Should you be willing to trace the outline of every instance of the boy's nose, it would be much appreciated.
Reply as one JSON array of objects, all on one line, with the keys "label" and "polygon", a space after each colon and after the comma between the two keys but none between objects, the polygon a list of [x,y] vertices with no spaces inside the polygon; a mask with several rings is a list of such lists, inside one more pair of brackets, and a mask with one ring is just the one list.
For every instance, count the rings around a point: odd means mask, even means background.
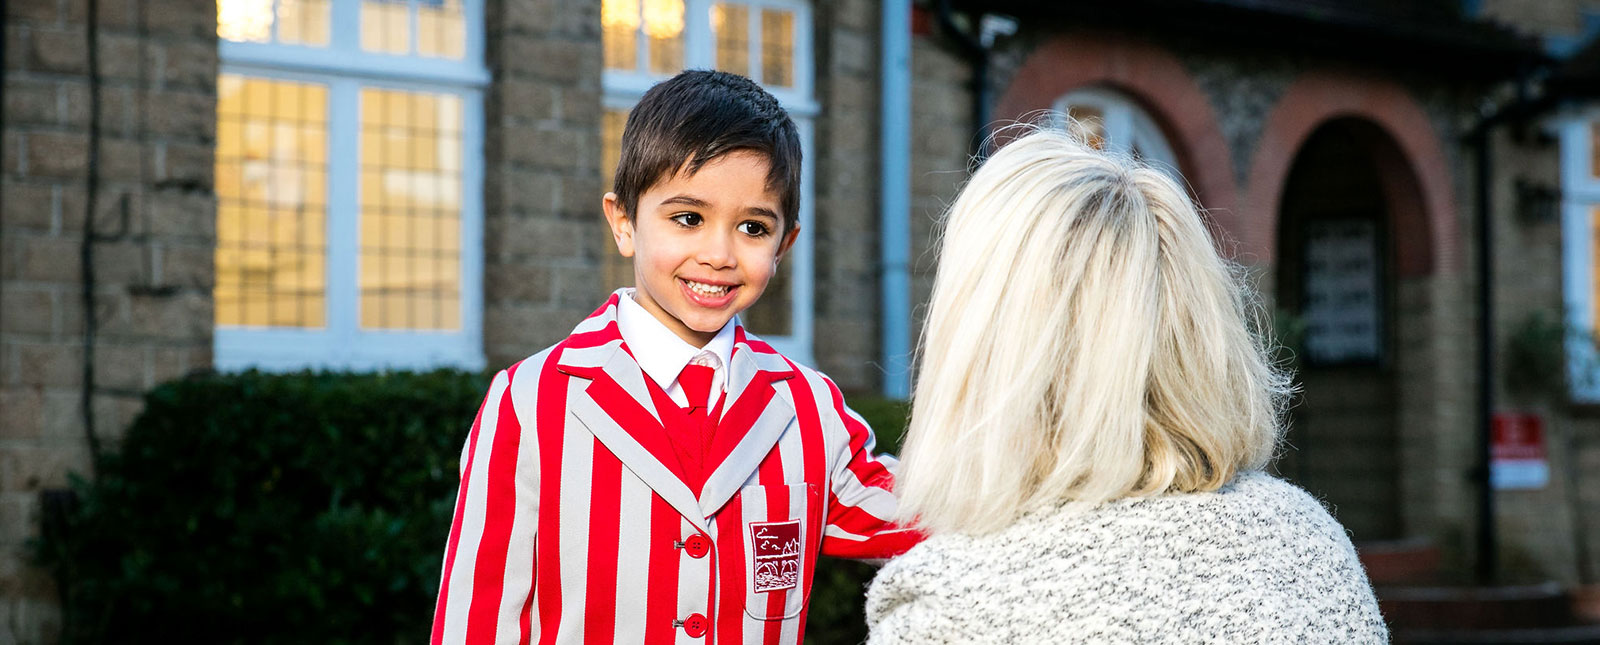
[{"label": "boy's nose", "polygon": [[730,266],[734,262],[733,243],[732,236],[725,233],[713,233],[706,236],[702,240],[697,253],[697,258],[701,263],[717,268],[724,268]]}]

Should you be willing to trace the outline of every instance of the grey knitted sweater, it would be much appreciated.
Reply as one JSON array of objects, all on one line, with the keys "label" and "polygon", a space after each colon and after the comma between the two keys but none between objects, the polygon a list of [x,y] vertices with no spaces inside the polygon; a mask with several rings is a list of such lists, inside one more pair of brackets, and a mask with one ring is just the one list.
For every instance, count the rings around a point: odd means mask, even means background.
[{"label": "grey knitted sweater", "polygon": [[1368,580],[1345,531],[1315,499],[1297,487],[1261,473],[1244,473],[1217,492],[1167,495],[1110,502],[1094,508],[1074,503],[1026,515],[1010,527],[983,536],[941,535],[933,537],[883,567],[868,590],[866,611],[871,645],[949,643],[1386,643],[1388,636]]}]

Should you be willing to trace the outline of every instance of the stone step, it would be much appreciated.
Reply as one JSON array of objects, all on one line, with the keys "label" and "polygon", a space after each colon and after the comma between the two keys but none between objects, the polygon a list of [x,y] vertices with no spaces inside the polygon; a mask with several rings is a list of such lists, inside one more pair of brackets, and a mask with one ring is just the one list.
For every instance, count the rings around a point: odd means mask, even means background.
[{"label": "stone step", "polygon": [[1438,584],[1442,557],[1437,546],[1424,539],[1361,542],[1356,545],[1357,552],[1373,586],[1393,586]]},{"label": "stone step", "polygon": [[1375,586],[1381,610],[1393,631],[1429,630],[1470,631],[1536,629],[1578,626],[1572,616],[1569,595],[1555,582],[1533,585],[1482,587],[1460,586]]},{"label": "stone step", "polygon": [[1580,625],[1578,626],[1494,630],[1450,630],[1398,629],[1391,634],[1392,642],[1397,645],[1600,645],[1600,625]]}]

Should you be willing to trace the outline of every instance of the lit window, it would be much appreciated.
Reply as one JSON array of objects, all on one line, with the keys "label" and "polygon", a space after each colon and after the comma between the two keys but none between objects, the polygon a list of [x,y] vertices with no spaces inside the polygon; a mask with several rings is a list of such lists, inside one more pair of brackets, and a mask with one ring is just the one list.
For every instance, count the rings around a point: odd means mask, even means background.
[{"label": "lit window", "polygon": [[365,88],[362,92],[361,236],[359,274],[362,328],[454,330],[460,327],[459,307],[461,106],[458,96]]},{"label": "lit window", "polygon": [[769,85],[780,87],[787,87],[793,85],[794,15],[793,11],[770,9],[763,8],[761,12],[761,33],[762,71],[760,80]]},{"label": "lit window", "polygon": [[361,47],[364,51],[398,55],[413,55],[460,60],[465,54],[465,19],[461,0],[362,0],[361,5]]},{"label": "lit window", "polygon": [[[811,240],[815,228],[811,215],[812,121],[818,110],[811,93],[810,56],[810,3],[799,0],[716,1],[712,0],[603,0],[601,12],[607,107],[602,121],[603,175],[610,188],[627,113],[650,86],[688,68],[713,68],[751,77],[779,99],[797,123],[805,156],[801,193],[801,234],[758,304],[742,316],[747,326],[786,354],[804,362],[811,362]],[[612,288],[633,284],[631,263],[617,255],[608,236],[602,277]]]},{"label": "lit window", "polygon": [[215,362],[221,369],[379,368],[483,365],[481,322],[481,89],[489,79],[481,57],[481,2],[474,0],[365,0],[347,5],[329,0],[218,0],[218,24],[222,70],[219,78],[216,186],[218,201]]},{"label": "lit window", "polygon": [[325,157],[327,92],[325,86],[224,74],[218,82],[218,145],[216,153],[216,190],[218,198],[215,304],[218,325],[266,327],[322,327],[325,323],[325,270],[326,162]]},{"label": "lit window", "polygon": [[331,25],[330,0],[278,0],[276,13],[273,8],[273,0],[218,0],[218,35],[222,40],[322,47],[329,45]]}]

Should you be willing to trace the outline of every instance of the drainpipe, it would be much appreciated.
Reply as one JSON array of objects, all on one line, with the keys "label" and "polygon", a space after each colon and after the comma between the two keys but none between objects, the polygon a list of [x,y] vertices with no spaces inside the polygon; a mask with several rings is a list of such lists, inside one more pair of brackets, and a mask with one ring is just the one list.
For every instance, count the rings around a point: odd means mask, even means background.
[{"label": "drainpipe", "polygon": [[1532,70],[1526,70],[1515,78],[1516,96],[1512,101],[1484,114],[1464,138],[1465,143],[1473,147],[1475,172],[1474,200],[1477,217],[1475,224],[1477,268],[1476,298],[1479,312],[1476,355],[1478,371],[1478,384],[1475,463],[1471,469],[1471,479],[1477,487],[1477,511],[1475,572],[1479,584],[1490,585],[1496,581],[1498,566],[1498,541],[1492,472],[1492,415],[1494,410],[1495,350],[1493,285],[1494,273],[1494,234],[1492,212],[1492,130],[1503,124],[1530,119],[1554,106],[1556,98],[1546,95],[1531,97],[1529,92]]},{"label": "drainpipe", "polygon": [[1473,469],[1473,478],[1478,485],[1477,506],[1477,549],[1476,573],[1479,584],[1492,584],[1495,578],[1498,550],[1491,471],[1491,442],[1494,387],[1493,358],[1494,341],[1493,330],[1494,307],[1492,290],[1493,270],[1493,249],[1490,182],[1492,166],[1490,131],[1493,117],[1480,124],[1471,139],[1475,145],[1475,182],[1474,195],[1478,217],[1475,233],[1477,237],[1477,298],[1479,307],[1477,360],[1479,369],[1476,445],[1476,462]]},{"label": "drainpipe", "polygon": [[911,393],[911,286],[909,277],[910,239],[910,167],[911,76],[910,67],[911,41],[911,0],[885,0],[882,4],[881,30],[880,201],[881,348],[884,373],[883,392],[889,398],[908,399]]}]

